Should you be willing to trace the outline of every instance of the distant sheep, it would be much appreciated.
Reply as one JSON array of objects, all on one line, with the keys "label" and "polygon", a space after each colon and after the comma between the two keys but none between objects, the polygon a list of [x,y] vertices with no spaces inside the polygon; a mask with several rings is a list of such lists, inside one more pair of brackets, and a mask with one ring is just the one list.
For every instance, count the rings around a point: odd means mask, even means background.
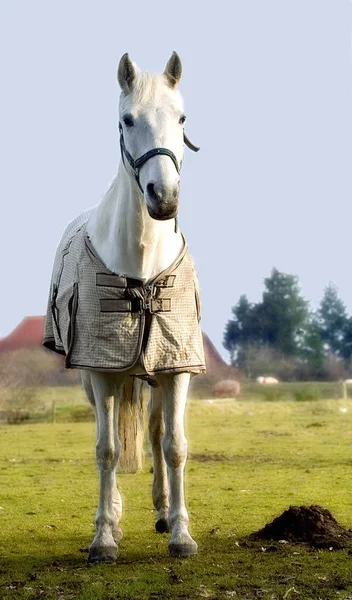
[{"label": "distant sheep", "polygon": [[240,384],[235,380],[229,379],[225,379],[227,380],[222,380],[215,384],[213,388],[213,393],[215,397],[222,398],[232,398],[237,397],[240,393]]},{"label": "distant sheep", "polygon": [[258,378],[257,376],[256,382],[260,384],[278,384],[279,382],[279,380],[273,377],[267,377],[259,376]]}]

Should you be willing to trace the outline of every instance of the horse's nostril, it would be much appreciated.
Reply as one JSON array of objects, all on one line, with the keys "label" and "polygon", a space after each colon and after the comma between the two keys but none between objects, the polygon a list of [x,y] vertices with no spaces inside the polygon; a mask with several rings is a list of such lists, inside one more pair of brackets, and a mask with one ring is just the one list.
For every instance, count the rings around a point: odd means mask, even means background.
[{"label": "horse's nostril", "polygon": [[146,186],[146,190],[149,200],[160,207],[165,204],[169,204],[173,203],[178,200],[179,190],[179,184],[173,187],[169,186],[168,187],[149,182]]},{"label": "horse's nostril", "polygon": [[155,202],[157,202],[161,200],[160,195],[156,192],[155,187],[153,183],[148,183],[147,186],[147,192],[150,198]]}]

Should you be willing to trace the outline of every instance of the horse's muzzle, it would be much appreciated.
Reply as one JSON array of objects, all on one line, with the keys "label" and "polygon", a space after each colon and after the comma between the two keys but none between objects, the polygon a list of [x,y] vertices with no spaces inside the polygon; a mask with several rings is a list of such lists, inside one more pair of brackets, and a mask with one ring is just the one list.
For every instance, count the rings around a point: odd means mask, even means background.
[{"label": "horse's muzzle", "polygon": [[151,217],[156,220],[160,220],[160,221],[172,219],[176,217],[178,212],[178,204],[177,202],[177,206],[172,208],[171,210],[161,210],[157,211],[153,210],[147,203],[147,209],[150,216]]},{"label": "horse's muzzle", "polygon": [[179,195],[179,182],[172,189],[168,188],[157,187],[155,184],[150,182],[146,187],[146,202],[149,215],[154,219],[159,220],[168,220],[176,217],[178,211],[179,201],[178,199]]}]

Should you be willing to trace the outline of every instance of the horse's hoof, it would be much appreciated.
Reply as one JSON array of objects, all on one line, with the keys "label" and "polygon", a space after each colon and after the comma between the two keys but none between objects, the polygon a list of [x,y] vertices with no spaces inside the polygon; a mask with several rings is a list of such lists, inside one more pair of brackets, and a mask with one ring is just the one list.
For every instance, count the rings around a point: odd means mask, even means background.
[{"label": "horse's hoof", "polygon": [[178,558],[185,558],[189,556],[197,554],[198,547],[195,541],[191,538],[184,542],[172,542],[172,539],[169,543],[169,553],[171,557]]},{"label": "horse's hoof", "polygon": [[168,522],[166,519],[162,518],[161,518],[156,521],[155,526],[156,532],[161,533],[167,533],[170,531],[169,528]]},{"label": "horse's hoof", "polygon": [[94,564],[104,563],[111,564],[116,562],[117,558],[117,546],[109,546],[102,548],[96,547],[98,548],[90,547],[89,552],[88,563],[93,565]]}]

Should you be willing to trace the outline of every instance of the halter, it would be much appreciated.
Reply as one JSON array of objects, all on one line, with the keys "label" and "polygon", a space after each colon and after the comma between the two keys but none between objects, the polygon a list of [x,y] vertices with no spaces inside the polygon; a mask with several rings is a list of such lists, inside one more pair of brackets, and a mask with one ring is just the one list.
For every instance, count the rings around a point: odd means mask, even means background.
[{"label": "halter", "polygon": [[[119,123],[120,141],[121,154],[124,166],[126,167],[125,162],[125,156],[133,171],[136,181],[143,195],[144,191],[141,186],[139,176],[141,167],[151,158],[154,156],[165,155],[170,157],[174,164],[178,174],[180,173],[181,165],[179,165],[175,154],[169,149],[161,147],[152,149],[148,151],[140,157],[134,160],[126,148],[123,135],[123,131],[121,123]],[[198,152],[200,148],[192,144],[184,132],[184,142],[189,148],[195,152]]]}]

